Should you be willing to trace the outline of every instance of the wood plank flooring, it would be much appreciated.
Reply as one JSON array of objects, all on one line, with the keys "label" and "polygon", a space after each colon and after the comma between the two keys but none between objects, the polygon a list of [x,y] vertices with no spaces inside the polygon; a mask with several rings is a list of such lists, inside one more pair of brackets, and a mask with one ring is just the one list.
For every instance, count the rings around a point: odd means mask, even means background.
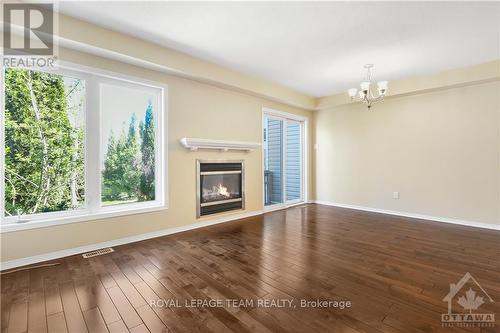
[{"label": "wood plank flooring", "polygon": [[[10,333],[27,332],[360,332],[381,332],[500,332],[500,232],[317,205],[305,205],[255,217],[117,247],[113,253],[84,260],[80,255],[54,260],[61,265],[6,274],[1,276],[1,331]],[[447,303],[442,301],[448,292],[450,283],[457,283],[466,272],[470,272],[495,302],[489,302],[483,294],[484,303],[475,313],[496,313],[497,319],[494,327],[441,327],[441,314],[447,312]],[[301,300],[351,301],[352,306],[343,309],[332,307],[301,308]],[[164,305],[157,300],[177,302]],[[227,299],[237,303],[227,304]],[[220,300],[221,304],[209,304]]]}]

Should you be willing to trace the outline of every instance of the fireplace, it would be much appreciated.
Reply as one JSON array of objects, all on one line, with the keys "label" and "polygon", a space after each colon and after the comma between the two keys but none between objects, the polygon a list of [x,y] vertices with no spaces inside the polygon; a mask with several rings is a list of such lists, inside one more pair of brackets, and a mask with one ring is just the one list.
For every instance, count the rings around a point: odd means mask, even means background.
[{"label": "fireplace", "polygon": [[197,217],[234,210],[244,209],[245,200],[244,191],[244,165],[242,160],[235,161],[205,160],[197,160]]}]

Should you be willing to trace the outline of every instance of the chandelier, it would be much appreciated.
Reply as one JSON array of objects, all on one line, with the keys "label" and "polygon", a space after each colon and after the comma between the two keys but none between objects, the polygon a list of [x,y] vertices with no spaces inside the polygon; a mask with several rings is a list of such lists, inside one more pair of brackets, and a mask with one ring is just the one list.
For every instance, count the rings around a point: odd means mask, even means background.
[{"label": "chandelier", "polygon": [[377,93],[374,93],[374,89],[372,84],[371,69],[374,65],[372,64],[367,64],[363,66],[366,68],[367,72],[365,80],[361,83],[359,92],[356,88],[352,88],[348,90],[349,97],[351,98],[351,101],[361,101],[367,104],[367,108],[370,109],[372,105],[377,102],[382,101],[387,92],[388,85],[388,81],[381,81],[377,82]]}]

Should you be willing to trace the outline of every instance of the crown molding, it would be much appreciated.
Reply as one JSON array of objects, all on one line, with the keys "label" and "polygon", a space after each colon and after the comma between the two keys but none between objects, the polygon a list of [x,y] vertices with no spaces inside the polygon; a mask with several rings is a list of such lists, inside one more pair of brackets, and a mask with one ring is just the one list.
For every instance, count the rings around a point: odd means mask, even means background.
[{"label": "crown molding", "polygon": [[[155,71],[242,93],[304,110],[315,111],[327,109],[358,102],[352,102],[346,92],[322,97],[313,97],[293,90],[284,86],[214,64],[178,51],[125,34],[110,30],[63,14],[58,14],[58,31],[55,37],[59,43],[60,47],[85,53]],[[388,99],[492,82],[500,80],[500,58],[492,61],[471,66],[439,72],[434,74],[393,81],[389,82],[389,94],[384,98]]]},{"label": "crown molding", "polygon": [[[389,87],[388,94],[385,99],[408,96],[449,89],[500,81],[500,59],[472,66],[444,71],[434,74],[393,81],[389,81]],[[339,94],[317,98],[316,103],[315,110],[323,110],[332,108],[343,105],[358,103],[361,102],[352,102],[349,97],[347,91]]]},{"label": "crown molding", "polygon": [[56,37],[62,47],[154,70],[168,74],[240,92],[306,110],[313,110],[316,103],[315,98],[278,84],[220,66],[174,50],[121,33],[104,28],[63,14],[59,14],[59,30]]}]

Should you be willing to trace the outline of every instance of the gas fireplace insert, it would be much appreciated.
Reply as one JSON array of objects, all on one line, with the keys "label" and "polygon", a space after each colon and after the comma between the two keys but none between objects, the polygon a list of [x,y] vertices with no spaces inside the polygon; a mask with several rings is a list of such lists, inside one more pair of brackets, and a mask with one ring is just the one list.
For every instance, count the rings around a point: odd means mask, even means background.
[{"label": "gas fireplace insert", "polygon": [[244,209],[245,200],[244,191],[244,164],[242,160],[233,161],[223,160],[197,160],[197,217],[234,210]]}]

